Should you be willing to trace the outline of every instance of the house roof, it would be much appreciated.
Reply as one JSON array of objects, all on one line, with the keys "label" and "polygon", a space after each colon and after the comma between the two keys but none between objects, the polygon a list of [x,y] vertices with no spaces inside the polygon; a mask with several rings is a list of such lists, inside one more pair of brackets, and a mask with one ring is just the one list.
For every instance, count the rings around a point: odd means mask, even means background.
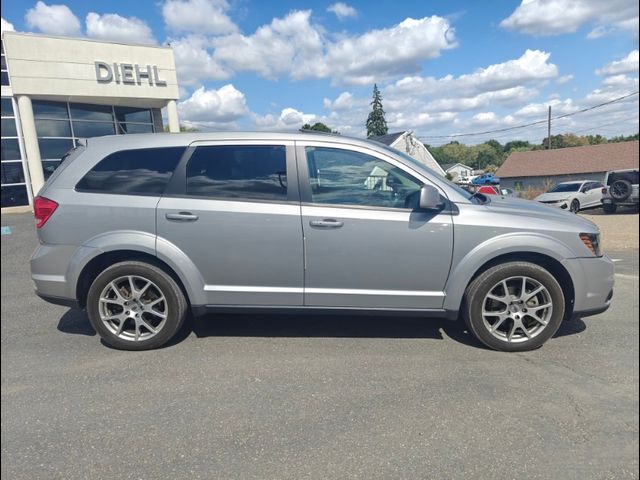
[{"label": "house roof", "polygon": [[380,142],[390,146],[391,145],[401,136],[407,132],[403,131],[401,132],[369,137],[370,140],[372,140]]},{"label": "house roof", "polygon": [[619,169],[638,168],[639,162],[639,141],[634,141],[583,146],[558,149],[521,152],[513,152],[495,174],[501,178],[548,176],[604,172]]},{"label": "house roof", "polygon": [[452,168],[456,166],[460,166],[470,170],[474,170],[472,168],[468,166],[458,162],[459,163],[451,163],[441,164],[442,169],[446,172]]}]

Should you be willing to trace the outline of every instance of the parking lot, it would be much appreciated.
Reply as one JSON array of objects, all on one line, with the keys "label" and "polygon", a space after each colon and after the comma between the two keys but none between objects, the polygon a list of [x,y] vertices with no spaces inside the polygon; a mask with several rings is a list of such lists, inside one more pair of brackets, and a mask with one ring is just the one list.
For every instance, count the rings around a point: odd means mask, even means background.
[{"label": "parking lot", "polygon": [[164,349],[146,352],[122,352],[103,346],[82,312],[47,304],[33,294],[27,261],[37,242],[30,214],[2,215],[2,225],[11,227],[11,234],[2,236],[2,477],[15,479],[196,478],[246,479],[357,478],[509,478],[573,479],[638,478],[638,214],[602,217],[605,223],[617,218],[622,226],[635,222],[635,234],[627,244],[604,243],[619,270],[612,309],[597,316],[565,323],[553,340],[537,351],[515,354],[496,353],[482,347],[456,323],[443,320],[355,317],[215,316],[189,321],[179,338]]}]

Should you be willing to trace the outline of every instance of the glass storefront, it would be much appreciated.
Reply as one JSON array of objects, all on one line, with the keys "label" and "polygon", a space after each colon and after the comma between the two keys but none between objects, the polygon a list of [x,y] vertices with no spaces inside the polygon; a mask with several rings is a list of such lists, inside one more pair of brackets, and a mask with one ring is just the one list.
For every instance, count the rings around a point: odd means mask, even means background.
[{"label": "glass storefront", "polygon": [[141,108],[99,105],[33,100],[32,103],[40,151],[45,179],[49,177],[59,163],[60,159],[67,151],[75,146],[79,138],[85,138],[108,135],[134,133],[154,133],[153,112],[148,108]]},{"label": "glass storefront", "polygon": [[28,193],[26,183],[26,175],[19,135],[15,112],[15,107],[12,98],[8,97],[1,97],[1,130],[2,134],[1,141],[1,207],[7,207],[25,205],[29,203]]}]

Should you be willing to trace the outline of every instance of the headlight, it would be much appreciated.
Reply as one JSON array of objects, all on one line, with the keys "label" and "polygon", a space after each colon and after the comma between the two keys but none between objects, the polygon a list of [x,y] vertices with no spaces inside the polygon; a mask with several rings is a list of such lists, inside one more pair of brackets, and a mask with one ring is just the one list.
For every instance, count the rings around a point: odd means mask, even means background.
[{"label": "headlight", "polygon": [[586,248],[595,256],[601,256],[600,243],[600,234],[586,233],[581,233],[579,236]]}]

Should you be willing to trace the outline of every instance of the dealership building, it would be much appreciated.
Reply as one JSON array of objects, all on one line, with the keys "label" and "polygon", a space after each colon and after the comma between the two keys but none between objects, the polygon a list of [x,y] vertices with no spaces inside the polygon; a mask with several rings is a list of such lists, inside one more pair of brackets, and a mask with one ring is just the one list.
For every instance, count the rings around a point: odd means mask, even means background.
[{"label": "dealership building", "polygon": [[164,131],[161,109],[166,107],[169,132],[179,132],[179,123],[177,110],[178,88],[173,51],[168,47],[134,45],[85,39],[46,36],[11,32],[2,32],[1,81],[1,128],[2,208],[31,206],[34,196],[59,163],[62,156],[84,138],[106,135],[151,132]]}]

